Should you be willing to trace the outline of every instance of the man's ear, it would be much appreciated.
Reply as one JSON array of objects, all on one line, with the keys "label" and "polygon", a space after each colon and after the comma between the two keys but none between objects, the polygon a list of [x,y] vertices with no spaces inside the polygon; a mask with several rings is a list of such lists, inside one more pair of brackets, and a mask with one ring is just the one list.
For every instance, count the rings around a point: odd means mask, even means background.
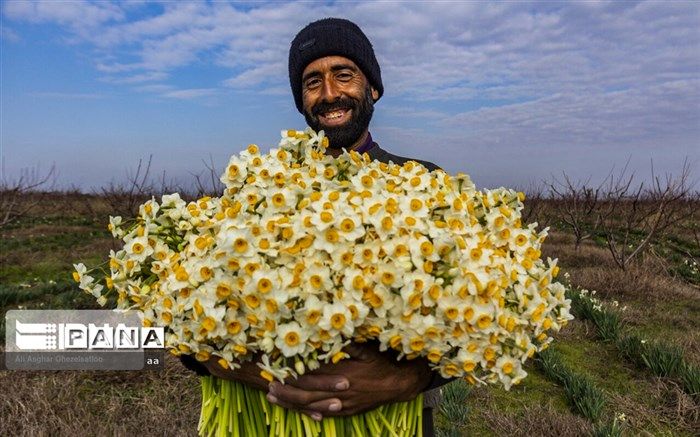
[{"label": "man's ear", "polygon": [[377,101],[379,97],[379,93],[374,87],[370,87],[371,89],[371,93],[373,100],[374,101],[376,102]]}]

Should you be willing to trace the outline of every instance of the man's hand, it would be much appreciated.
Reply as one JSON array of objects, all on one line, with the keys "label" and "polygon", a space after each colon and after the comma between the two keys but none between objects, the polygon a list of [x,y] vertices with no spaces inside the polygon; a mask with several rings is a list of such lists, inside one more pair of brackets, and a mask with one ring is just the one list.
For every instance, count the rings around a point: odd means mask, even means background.
[{"label": "man's hand", "polygon": [[323,415],[353,415],[367,411],[386,403],[413,400],[429,383],[431,372],[425,359],[396,361],[389,352],[380,353],[375,345],[353,344],[344,349],[351,357],[336,364],[328,364],[311,373],[301,376],[297,379],[289,378],[284,385],[276,381],[269,384],[268,401],[284,407],[301,411],[319,421]]}]

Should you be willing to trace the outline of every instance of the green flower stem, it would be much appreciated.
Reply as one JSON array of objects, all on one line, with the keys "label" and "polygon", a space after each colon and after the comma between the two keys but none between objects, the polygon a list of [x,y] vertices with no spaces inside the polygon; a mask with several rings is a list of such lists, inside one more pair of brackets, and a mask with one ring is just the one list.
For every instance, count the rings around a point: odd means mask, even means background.
[{"label": "green flower stem", "polygon": [[422,434],[422,395],[410,402],[404,402],[383,406],[366,413],[349,417],[326,417],[320,423],[296,411],[291,411],[269,403],[262,392],[235,382],[209,376],[201,378],[202,404],[198,430],[199,436],[234,437],[257,436],[284,437],[372,437],[377,436],[406,437]]},{"label": "green flower stem", "polygon": [[398,437],[398,435],[394,432],[392,428],[392,424],[390,424],[381,412],[382,411],[378,411],[377,415],[379,418],[384,424],[391,435],[393,437]]}]

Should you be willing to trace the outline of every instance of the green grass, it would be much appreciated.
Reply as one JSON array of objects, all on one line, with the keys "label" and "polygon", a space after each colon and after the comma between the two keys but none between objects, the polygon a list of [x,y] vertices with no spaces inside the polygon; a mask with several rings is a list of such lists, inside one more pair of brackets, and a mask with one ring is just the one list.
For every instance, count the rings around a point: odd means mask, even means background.
[{"label": "green grass", "polygon": [[25,237],[14,237],[3,239],[3,250],[12,251],[24,251],[28,252],[47,251],[70,248],[86,243],[97,238],[103,238],[110,237],[109,232],[93,229],[91,230],[84,230],[69,232],[63,232],[58,234],[48,235],[41,235]]},{"label": "green grass", "polygon": [[7,284],[23,284],[41,282],[47,282],[51,280],[60,280],[71,276],[72,267],[67,260],[52,260],[43,260],[27,266],[13,265],[3,266],[0,270],[0,281]]},{"label": "green grass", "polygon": [[89,217],[56,215],[54,216],[33,216],[23,217],[16,221],[10,223],[3,227],[3,230],[11,230],[31,228],[40,225],[65,226],[97,226],[104,229],[103,223],[101,222],[107,223],[107,216],[104,220],[96,221]]},{"label": "green grass", "polygon": [[490,390],[498,409],[510,412],[516,412],[526,405],[546,405],[554,407],[556,410],[563,411],[568,408],[564,392],[561,387],[549,380],[534,364],[532,359],[526,363],[525,368],[529,375],[518,385],[511,387],[510,391],[495,387],[491,388]]},{"label": "green grass", "polygon": [[573,411],[595,423],[601,418],[606,403],[606,399],[605,395],[588,376],[578,372],[574,367],[565,363],[560,354],[550,348],[544,351],[540,352],[536,361],[543,372],[563,386],[566,394],[567,399]]}]

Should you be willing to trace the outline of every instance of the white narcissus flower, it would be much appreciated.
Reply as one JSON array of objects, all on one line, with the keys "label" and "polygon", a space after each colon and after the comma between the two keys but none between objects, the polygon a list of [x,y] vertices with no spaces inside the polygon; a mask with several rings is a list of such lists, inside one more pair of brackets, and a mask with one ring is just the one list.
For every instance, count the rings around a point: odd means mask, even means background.
[{"label": "white narcissus flower", "polygon": [[309,332],[301,327],[297,321],[278,325],[277,334],[275,341],[275,345],[282,353],[286,357],[292,357],[303,354],[307,347],[306,342],[309,336]]},{"label": "white narcissus flower", "polygon": [[333,334],[339,333],[347,336],[351,336],[353,331],[352,315],[349,309],[342,303],[332,303],[334,304],[324,306],[322,316],[319,322],[319,327]]}]

